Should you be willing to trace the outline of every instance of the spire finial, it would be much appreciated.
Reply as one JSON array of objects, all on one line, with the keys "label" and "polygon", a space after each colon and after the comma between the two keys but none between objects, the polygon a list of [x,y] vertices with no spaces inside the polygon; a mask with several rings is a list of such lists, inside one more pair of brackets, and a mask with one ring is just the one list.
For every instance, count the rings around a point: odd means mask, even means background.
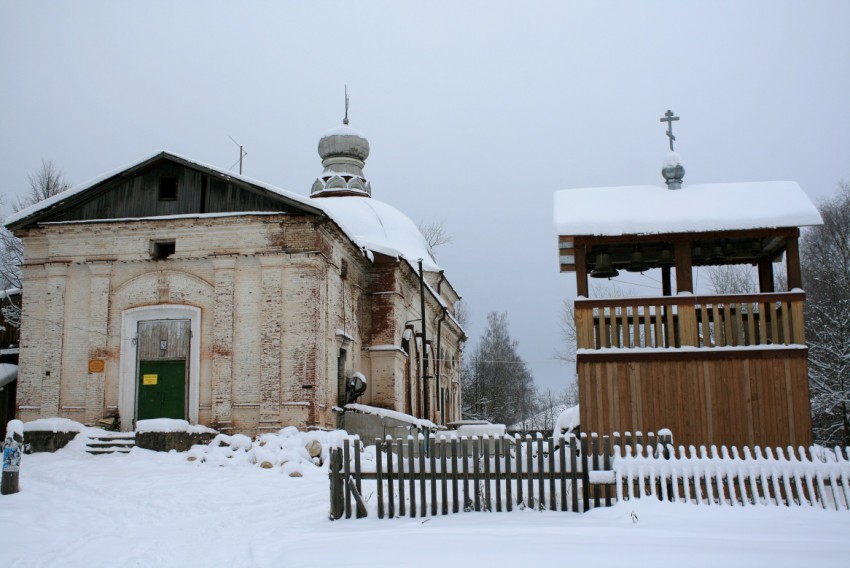
[{"label": "spire finial", "polygon": [[676,139],[672,132],[672,121],[678,121],[680,117],[676,117],[672,111],[668,109],[664,117],[660,119],[660,122],[668,122],[668,128],[666,134],[669,138],[669,142],[670,152],[674,151],[674,147],[673,143]]},{"label": "spire finial", "polygon": [[344,126],[349,124],[348,112],[349,108],[349,97],[347,91],[347,83],[345,86],[345,115],[343,121]]}]

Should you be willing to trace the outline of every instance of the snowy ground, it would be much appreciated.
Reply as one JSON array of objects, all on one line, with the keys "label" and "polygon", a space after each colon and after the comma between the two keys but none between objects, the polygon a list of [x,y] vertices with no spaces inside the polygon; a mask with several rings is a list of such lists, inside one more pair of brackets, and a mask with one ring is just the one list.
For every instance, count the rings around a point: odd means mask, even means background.
[{"label": "snowy ground", "polygon": [[0,566],[19,567],[282,567],[521,566],[562,565],[577,566],[800,567],[846,567],[850,565],[850,512],[755,507],[736,509],[636,501],[583,514],[553,512],[467,513],[430,519],[356,520],[328,521],[328,481],[325,469],[308,467],[301,478],[284,475],[281,468],[265,469],[246,463],[230,467],[187,461],[187,453],[162,454],[135,448],[130,455],[89,456],[78,443],[56,453],[23,456],[20,494],[0,497],[0,534],[4,543]]}]

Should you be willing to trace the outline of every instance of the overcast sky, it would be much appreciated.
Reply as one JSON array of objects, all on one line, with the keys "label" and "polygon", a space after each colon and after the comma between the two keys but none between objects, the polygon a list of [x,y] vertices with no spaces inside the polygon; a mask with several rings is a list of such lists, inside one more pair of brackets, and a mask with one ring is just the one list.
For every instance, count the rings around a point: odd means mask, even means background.
[{"label": "overcast sky", "polygon": [[563,388],[573,372],[551,360],[559,341],[557,313],[563,300],[575,296],[575,276],[559,273],[551,194],[559,188],[662,183],[660,164],[668,148],[660,118],[669,107],[681,118],[674,128],[688,183],[796,180],[816,202],[833,195],[839,180],[850,178],[850,1],[760,2],[298,2],[0,2],[0,162],[4,197],[21,193],[43,159],[52,159],[75,185],[161,149],[229,169],[239,157],[230,135],[246,148],[245,175],[306,195],[322,167],[315,149],[319,136],[342,121],[344,84],[349,85],[352,125],[368,137],[372,151],[365,168],[375,197],[398,207],[417,222],[443,221],[455,243],[438,251],[438,260],[472,312],[469,334],[474,344],[484,328],[488,310],[507,310],[513,334],[540,387]]}]

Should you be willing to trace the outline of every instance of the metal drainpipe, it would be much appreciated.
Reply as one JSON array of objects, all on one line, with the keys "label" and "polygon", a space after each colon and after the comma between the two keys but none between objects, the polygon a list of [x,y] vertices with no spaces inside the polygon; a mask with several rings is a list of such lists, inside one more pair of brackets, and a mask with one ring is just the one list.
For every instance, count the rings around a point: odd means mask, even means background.
[{"label": "metal drainpipe", "polygon": [[440,423],[445,425],[445,412],[443,396],[441,386],[441,369],[442,365],[441,354],[441,329],[442,323],[445,319],[447,314],[447,308],[443,307],[441,316],[437,323],[437,350],[436,381],[436,388],[438,404],[437,408],[440,412],[441,419]]},{"label": "metal drainpipe", "polygon": [[421,258],[418,261],[420,285],[420,302],[421,314],[422,336],[422,364],[423,396],[424,400],[423,409],[425,414],[424,418],[430,420],[430,404],[429,397],[430,391],[428,387],[427,364],[427,346],[426,323],[425,302],[424,279],[423,262]]}]

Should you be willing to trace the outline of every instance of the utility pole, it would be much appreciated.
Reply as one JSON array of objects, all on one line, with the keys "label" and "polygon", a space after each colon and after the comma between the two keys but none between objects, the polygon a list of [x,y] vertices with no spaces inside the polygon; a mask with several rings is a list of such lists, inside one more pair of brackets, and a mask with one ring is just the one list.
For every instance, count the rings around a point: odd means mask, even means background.
[{"label": "utility pole", "polygon": [[422,368],[423,390],[424,405],[423,406],[425,416],[424,418],[430,420],[430,391],[428,382],[427,349],[426,320],[425,305],[424,275],[422,259],[418,259],[419,274],[420,282],[420,303],[422,331]]}]

